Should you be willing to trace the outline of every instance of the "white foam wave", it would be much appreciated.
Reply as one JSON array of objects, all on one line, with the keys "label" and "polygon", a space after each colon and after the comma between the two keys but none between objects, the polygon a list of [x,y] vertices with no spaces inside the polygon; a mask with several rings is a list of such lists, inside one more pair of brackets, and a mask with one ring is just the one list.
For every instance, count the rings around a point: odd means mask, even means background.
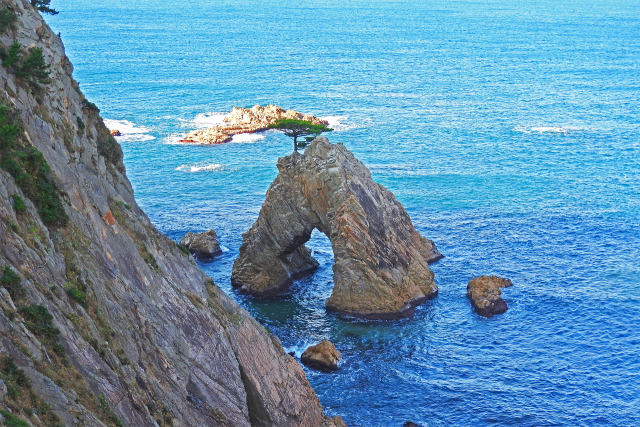
[{"label": "white foam wave", "polygon": [[127,120],[104,119],[104,122],[108,129],[112,130],[117,130],[122,134],[115,138],[120,142],[132,142],[147,141],[155,139],[155,136],[149,134],[152,130],[145,126],[139,126]]},{"label": "white foam wave", "polygon": [[202,113],[196,115],[192,121],[186,124],[191,127],[195,127],[199,129],[212,127],[223,123],[223,120],[226,115],[225,113],[213,112],[208,112]]},{"label": "white foam wave", "polygon": [[224,166],[220,164],[194,164],[192,165],[186,164],[177,167],[175,170],[180,171],[191,173],[203,172],[208,171],[215,171],[223,169]]},{"label": "white foam wave", "polygon": [[264,132],[258,133],[245,133],[233,135],[233,136],[230,142],[233,143],[255,143],[265,138]]},{"label": "white foam wave", "polygon": [[533,126],[531,127],[517,126],[513,129],[516,131],[526,133],[546,133],[565,134],[573,132],[583,131],[588,130],[585,128],[569,126]]},{"label": "white foam wave", "polygon": [[326,116],[319,118],[326,121],[330,124],[328,126],[336,131],[344,131],[354,129],[357,127],[353,122],[349,121],[348,116],[343,115],[341,116]]}]

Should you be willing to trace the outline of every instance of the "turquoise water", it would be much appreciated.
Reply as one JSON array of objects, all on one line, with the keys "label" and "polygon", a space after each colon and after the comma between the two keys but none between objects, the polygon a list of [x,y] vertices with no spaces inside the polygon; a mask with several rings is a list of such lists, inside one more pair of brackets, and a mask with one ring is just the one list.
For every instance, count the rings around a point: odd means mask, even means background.
[{"label": "turquoise water", "polygon": [[[287,350],[299,354],[306,346],[326,337],[333,341],[345,357],[338,374],[305,371],[328,413],[342,415],[349,425],[372,426],[400,425],[410,420],[427,425],[509,424],[514,425],[640,425],[640,2],[636,1],[415,1],[195,1],[53,1],[60,14],[46,19],[62,36],[84,93],[126,134],[121,140],[127,169],[139,203],[159,229],[175,240],[187,232],[215,228],[227,252],[203,268],[216,282],[277,335]],[[230,270],[241,242],[241,235],[255,220],[269,184],[276,174],[275,160],[291,150],[287,137],[274,133],[212,147],[176,145],[180,135],[216,118],[203,113],[224,113],[233,107],[271,103],[329,118],[336,128],[329,139],[342,142],[371,168],[374,178],[396,194],[423,235],[434,240],[446,257],[433,267],[440,292],[437,298],[421,306],[413,319],[390,323],[343,320],[325,312],[324,302],[332,290],[331,248],[325,236],[315,234],[309,244],[322,266],[315,275],[295,283],[285,300],[263,302],[236,294],[230,285]],[[509,276],[515,285],[504,292],[510,310],[489,320],[474,314],[466,297],[466,282],[480,273]]]}]

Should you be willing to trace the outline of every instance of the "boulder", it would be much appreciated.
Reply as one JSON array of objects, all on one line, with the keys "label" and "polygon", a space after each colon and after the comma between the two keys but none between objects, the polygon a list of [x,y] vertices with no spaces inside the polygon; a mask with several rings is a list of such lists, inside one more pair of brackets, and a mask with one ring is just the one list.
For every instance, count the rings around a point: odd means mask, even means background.
[{"label": "boulder", "polygon": [[206,260],[210,259],[222,253],[222,251],[219,244],[218,237],[214,230],[210,230],[200,233],[187,233],[184,238],[180,240],[180,244],[186,247],[196,258]]},{"label": "boulder", "polygon": [[338,370],[338,362],[341,358],[341,354],[331,342],[325,339],[318,344],[308,347],[301,356],[301,362],[310,368],[322,371],[329,372]]},{"label": "boulder", "polygon": [[500,297],[501,293],[500,288],[508,287],[512,286],[512,282],[508,279],[503,278],[496,276],[481,276],[473,279],[468,283],[467,290],[467,294],[476,312],[481,315],[486,317],[490,317],[496,314],[504,313],[508,308],[506,302]]},{"label": "boulder", "polygon": [[111,135],[114,136],[122,136],[121,132],[117,129],[113,129],[111,130],[110,131]]},{"label": "boulder", "polygon": [[294,110],[286,110],[280,107],[273,105],[268,105],[264,107],[257,105],[249,109],[234,107],[232,111],[224,117],[222,124],[204,129],[199,129],[191,132],[178,142],[188,143],[209,144],[218,144],[227,142],[231,140],[233,135],[245,133],[252,133],[267,130],[270,125],[281,119],[295,119],[309,121],[315,124],[329,125],[327,121],[318,118],[314,116],[301,113]]},{"label": "boulder", "polygon": [[443,257],[433,242],[419,235],[407,213],[391,192],[372,180],[370,171],[341,144],[333,145],[324,137],[319,137],[312,142],[304,154],[294,153],[278,160],[279,174],[269,188],[258,218],[249,231],[244,233],[239,255],[234,264],[232,274],[232,284],[244,292],[258,296],[282,293],[293,280],[313,271],[318,265],[304,245],[315,228],[327,235],[332,244],[334,256],[334,288],[326,306],[329,310],[355,317],[383,319],[412,316],[415,306],[435,296],[437,288],[428,264]]}]

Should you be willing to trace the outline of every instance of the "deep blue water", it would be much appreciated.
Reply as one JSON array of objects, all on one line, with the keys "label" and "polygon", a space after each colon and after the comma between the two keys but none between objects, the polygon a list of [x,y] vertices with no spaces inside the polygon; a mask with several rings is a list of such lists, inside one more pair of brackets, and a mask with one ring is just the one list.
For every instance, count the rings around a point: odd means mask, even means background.
[{"label": "deep blue water", "polygon": [[[203,268],[224,289],[279,337],[286,349],[298,352],[324,337],[333,341],[345,357],[336,375],[305,371],[328,413],[342,415],[350,426],[396,426],[410,420],[427,425],[509,424],[514,425],[639,425],[640,413],[640,2],[636,1],[399,1],[123,1],[53,0],[61,14],[46,19],[62,35],[82,89],[108,119],[132,121],[138,133],[121,138],[127,170],[140,204],[160,230],[177,240],[186,232],[215,228],[228,252]],[[423,235],[434,240],[446,257],[433,267],[440,292],[437,298],[420,307],[413,319],[396,322],[343,321],[325,312],[324,302],[332,290],[331,248],[325,236],[315,234],[309,244],[322,266],[314,276],[297,282],[286,299],[261,303],[234,293],[228,279],[242,236],[255,220],[270,181],[276,176],[275,159],[290,152],[290,142],[282,135],[267,132],[261,140],[208,147],[170,144],[202,121],[202,114],[268,102],[331,118],[338,126],[329,139],[342,142],[371,168],[374,178],[396,194]],[[468,280],[481,273],[509,276],[515,285],[503,292],[510,308],[505,314],[488,320],[473,313],[465,292]]]}]

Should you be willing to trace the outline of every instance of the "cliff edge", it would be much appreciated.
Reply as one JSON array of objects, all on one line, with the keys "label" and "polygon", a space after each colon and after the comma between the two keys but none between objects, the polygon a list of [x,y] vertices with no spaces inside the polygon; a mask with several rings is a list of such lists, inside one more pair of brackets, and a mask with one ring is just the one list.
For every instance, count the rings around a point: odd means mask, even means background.
[{"label": "cliff edge", "polygon": [[[122,152],[101,119],[97,108],[84,98],[72,76],[72,67],[60,41],[27,0],[3,1],[2,14],[13,17],[0,27],[0,40],[6,65],[0,67],[0,354],[0,418],[22,418],[36,425],[309,425],[331,424],[297,362],[282,350],[281,343],[218,288],[174,243],[157,231],[137,205],[122,162]],[[39,54],[49,67],[48,74],[36,73]]]}]

